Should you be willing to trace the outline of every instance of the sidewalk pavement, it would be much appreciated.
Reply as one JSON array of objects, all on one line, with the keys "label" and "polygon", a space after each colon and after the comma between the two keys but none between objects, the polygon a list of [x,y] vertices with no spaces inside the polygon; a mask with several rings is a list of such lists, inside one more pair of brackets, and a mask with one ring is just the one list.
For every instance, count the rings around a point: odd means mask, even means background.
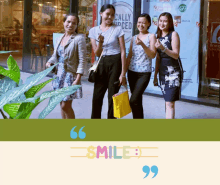
[{"label": "sidewalk pavement", "polygon": [[[220,108],[213,107],[180,101],[176,101],[176,119],[220,119]],[[77,99],[73,100],[72,106],[74,110],[77,119],[91,119],[92,100],[93,88],[93,84],[87,81],[86,77],[83,77],[82,79],[83,99]],[[146,119],[165,119],[165,103],[163,97],[156,97],[147,95],[143,95],[143,99],[144,117]],[[37,119],[41,111],[47,106],[49,99],[46,99],[41,103],[34,109],[30,118]],[[45,119],[61,119],[60,105],[57,105],[53,111]],[[108,103],[107,97],[107,93],[106,93],[103,101],[102,116],[103,119],[107,119]],[[38,95],[45,91],[52,90],[50,82],[36,95]],[[21,72],[21,77],[24,82],[27,77],[32,74]],[[122,118],[123,119],[132,119],[132,113]],[[50,78],[46,77],[41,82],[45,81]],[[0,119],[2,119],[2,115],[0,113]]]}]

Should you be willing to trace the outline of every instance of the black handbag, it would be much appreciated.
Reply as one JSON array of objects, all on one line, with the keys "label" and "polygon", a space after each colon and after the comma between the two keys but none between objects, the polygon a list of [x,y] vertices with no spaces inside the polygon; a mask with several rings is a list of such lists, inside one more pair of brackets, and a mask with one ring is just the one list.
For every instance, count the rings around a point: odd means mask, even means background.
[{"label": "black handbag", "polygon": [[100,56],[98,61],[95,61],[93,65],[89,70],[89,74],[88,81],[92,83],[94,83],[96,78],[97,74],[98,65],[101,59],[103,52],[102,52],[101,56]]},{"label": "black handbag", "polygon": [[89,73],[88,81],[92,83],[94,83],[96,78],[95,79],[97,72],[93,70],[92,69]]}]

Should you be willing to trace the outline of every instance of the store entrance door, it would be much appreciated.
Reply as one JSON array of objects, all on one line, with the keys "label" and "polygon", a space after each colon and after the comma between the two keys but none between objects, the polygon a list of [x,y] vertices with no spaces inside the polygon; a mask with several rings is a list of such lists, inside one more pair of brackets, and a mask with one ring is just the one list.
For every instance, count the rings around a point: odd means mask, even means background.
[{"label": "store entrance door", "polygon": [[220,42],[220,10],[219,12],[220,6],[220,0],[218,1],[214,0],[216,1],[211,0],[213,1],[209,1],[208,10],[209,14],[208,15],[208,29],[207,36],[208,40],[207,47],[207,59],[206,76],[209,80],[209,85],[211,90],[216,92],[215,93],[217,97],[218,95],[219,105],[220,103],[220,95],[219,97],[220,91]]}]

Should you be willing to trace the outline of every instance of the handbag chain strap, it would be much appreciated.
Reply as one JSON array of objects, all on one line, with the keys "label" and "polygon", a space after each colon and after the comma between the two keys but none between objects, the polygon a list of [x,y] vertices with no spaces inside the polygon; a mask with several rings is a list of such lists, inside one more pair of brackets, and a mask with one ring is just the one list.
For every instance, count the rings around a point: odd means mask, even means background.
[{"label": "handbag chain strap", "polygon": [[[98,65],[100,61],[104,51],[104,48],[101,54],[97,63],[97,66],[95,70],[94,70],[95,72],[98,67]],[[115,28],[115,25],[107,41],[106,45],[107,45],[110,38],[113,33],[113,32]],[[107,49],[106,52],[107,54]]]}]

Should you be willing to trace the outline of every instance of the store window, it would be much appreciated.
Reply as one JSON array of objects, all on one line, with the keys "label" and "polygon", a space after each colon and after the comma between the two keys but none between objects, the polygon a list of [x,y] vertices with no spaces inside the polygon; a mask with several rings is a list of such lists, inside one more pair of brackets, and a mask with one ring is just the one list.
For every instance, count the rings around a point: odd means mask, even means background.
[{"label": "store window", "polygon": [[24,8],[23,3],[25,3],[21,0],[0,0],[0,65],[6,67],[7,65],[7,59],[9,56],[11,54],[18,64],[20,69],[22,68],[22,59],[23,39],[23,22]]},{"label": "store window", "polygon": [[79,0],[79,6],[78,13],[80,21],[79,28],[79,33],[85,34],[86,42],[87,46],[87,50],[85,70],[84,75],[87,76],[88,74],[88,69],[91,67],[91,63],[93,63],[95,58],[95,56],[93,52],[92,51],[90,40],[88,37],[89,31],[92,27],[97,26],[97,0],[86,0],[88,1],[83,0]]},{"label": "store window", "polygon": [[47,61],[51,56],[52,55],[54,50],[53,45],[53,35],[56,33],[64,33],[63,22],[64,15],[68,13],[69,11],[69,0],[33,0],[32,23],[32,30],[31,53],[31,60],[30,71],[34,72],[38,72],[43,70],[45,69],[45,65]]}]

